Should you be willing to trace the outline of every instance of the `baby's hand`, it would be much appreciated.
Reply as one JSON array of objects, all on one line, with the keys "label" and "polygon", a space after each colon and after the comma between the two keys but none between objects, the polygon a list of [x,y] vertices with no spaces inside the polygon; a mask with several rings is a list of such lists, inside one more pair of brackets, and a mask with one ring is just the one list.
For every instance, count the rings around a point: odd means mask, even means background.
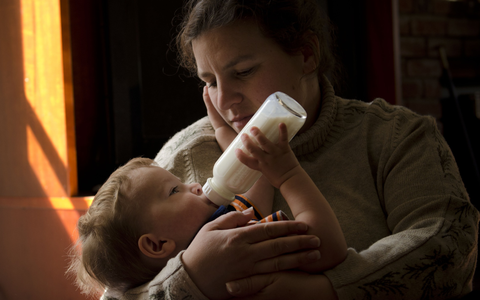
[{"label": "baby's hand", "polygon": [[296,171],[301,169],[300,165],[289,145],[286,125],[282,122],[279,126],[279,140],[277,144],[272,143],[257,127],[252,127],[250,133],[257,143],[254,142],[247,134],[243,134],[241,138],[245,148],[252,156],[248,155],[240,149],[236,149],[236,156],[241,162],[250,168],[256,170],[261,171],[264,175],[274,187],[279,188],[286,180],[295,175]]}]

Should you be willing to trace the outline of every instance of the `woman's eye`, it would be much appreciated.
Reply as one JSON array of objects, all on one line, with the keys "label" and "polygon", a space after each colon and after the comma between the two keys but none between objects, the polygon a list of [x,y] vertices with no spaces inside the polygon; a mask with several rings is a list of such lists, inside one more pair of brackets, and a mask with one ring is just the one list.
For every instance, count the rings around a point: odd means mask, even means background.
[{"label": "woman's eye", "polygon": [[209,82],[202,80],[200,82],[200,86],[202,89],[205,85],[208,88],[212,87],[216,87],[217,83],[216,85],[216,81]]},{"label": "woman's eye", "polygon": [[178,186],[176,186],[171,190],[170,195],[171,195],[175,194],[179,192]]},{"label": "woman's eye", "polygon": [[237,76],[241,76],[240,77],[251,75],[249,74],[253,73],[254,68],[252,68],[239,72],[237,72]]}]

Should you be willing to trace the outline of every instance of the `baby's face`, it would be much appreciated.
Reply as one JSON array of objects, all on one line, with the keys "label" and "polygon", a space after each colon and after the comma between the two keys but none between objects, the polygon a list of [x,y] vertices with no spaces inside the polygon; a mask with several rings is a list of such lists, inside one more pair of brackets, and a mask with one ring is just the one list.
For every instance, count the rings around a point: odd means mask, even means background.
[{"label": "baby's face", "polygon": [[144,211],[145,221],[151,224],[150,231],[164,238],[169,238],[175,240],[178,250],[186,249],[188,245],[201,227],[216,210],[217,208],[205,195],[202,190],[201,185],[197,183],[191,184],[184,184],[179,179],[169,172],[159,167],[152,166],[138,169],[134,171],[131,175],[135,197],[138,197],[140,205],[143,205],[142,211]]}]

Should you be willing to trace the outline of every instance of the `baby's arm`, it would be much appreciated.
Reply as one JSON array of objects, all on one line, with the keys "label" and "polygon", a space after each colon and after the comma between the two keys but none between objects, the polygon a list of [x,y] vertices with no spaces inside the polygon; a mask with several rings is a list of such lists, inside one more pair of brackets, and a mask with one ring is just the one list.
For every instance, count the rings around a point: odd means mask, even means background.
[{"label": "baby's arm", "polygon": [[262,175],[258,181],[253,185],[251,189],[244,194],[251,201],[264,217],[272,213],[273,202],[274,194],[274,188],[267,179]]},{"label": "baby's arm", "polygon": [[331,268],[342,262],[345,258],[347,249],[345,239],[337,219],[329,204],[320,191],[299,163],[288,144],[286,126],[282,122],[279,126],[280,135],[278,144],[272,144],[257,127],[252,128],[251,134],[262,148],[258,146],[248,135],[243,135],[242,140],[245,147],[253,156],[249,156],[239,149],[236,150],[237,156],[242,163],[253,169],[261,171],[271,184],[279,189],[290,207],[296,220],[306,223],[309,227],[308,233],[318,236],[321,241],[320,251],[322,258],[315,263],[304,266],[299,269],[310,272],[321,272]]}]

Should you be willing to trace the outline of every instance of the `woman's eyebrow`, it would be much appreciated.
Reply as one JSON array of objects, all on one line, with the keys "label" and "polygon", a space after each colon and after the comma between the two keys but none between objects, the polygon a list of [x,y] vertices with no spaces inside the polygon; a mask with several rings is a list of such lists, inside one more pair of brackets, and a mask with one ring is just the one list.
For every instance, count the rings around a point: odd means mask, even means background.
[{"label": "woman's eyebrow", "polygon": [[242,62],[249,60],[253,60],[254,58],[255,57],[251,54],[247,54],[245,55],[244,55],[237,57],[228,63],[223,67],[223,71],[224,71]]},{"label": "woman's eyebrow", "polygon": [[[242,62],[255,59],[254,58],[254,55],[250,54],[245,54],[247,55],[243,55],[236,57],[232,60],[227,63],[222,69],[222,71],[225,71],[229,69]],[[209,72],[201,72],[196,75],[201,79],[209,78],[210,77],[214,75]]]}]

